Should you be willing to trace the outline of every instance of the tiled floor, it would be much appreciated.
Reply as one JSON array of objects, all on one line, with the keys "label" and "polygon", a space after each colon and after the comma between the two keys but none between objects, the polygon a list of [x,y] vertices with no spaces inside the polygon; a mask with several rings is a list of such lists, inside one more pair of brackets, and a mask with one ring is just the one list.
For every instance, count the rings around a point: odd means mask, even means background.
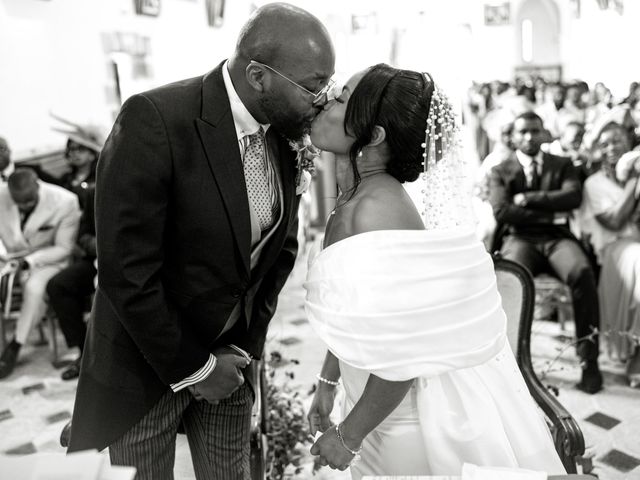
[{"label": "tiled floor", "polygon": [[[622,367],[602,357],[601,365],[605,375],[605,390],[592,397],[571,387],[579,378],[580,372],[573,350],[568,348],[555,360],[564,345],[565,336],[570,337],[571,333],[561,331],[558,323],[539,321],[534,324],[533,342],[534,362],[537,371],[545,373],[544,383],[554,385],[558,388],[560,400],[580,423],[595,468],[593,472],[603,480],[640,479],[640,390],[630,389],[624,382]],[[61,429],[68,419],[73,405],[75,382],[65,382],[59,379],[60,371],[50,366],[51,352],[48,347],[27,346],[22,353],[22,359],[13,376],[0,382],[0,452],[29,453],[37,451],[64,453],[58,443],[58,437]],[[305,318],[303,307],[304,292],[302,286],[306,268],[306,259],[302,255],[282,295],[276,316],[270,329],[267,350],[280,352],[285,360],[275,371],[275,382],[284,382],[301,392],[306,408],[310,401],[309,394],[324,356],[324,347],[315,337]],[[179,436],[175,471],[177,480],[194,479],[185,436]],[[350,475],[325,469],[313,478],[320,480],[350,479]],[[290,478],[311,478],[311,465],[307,461],[301,473]]]}]

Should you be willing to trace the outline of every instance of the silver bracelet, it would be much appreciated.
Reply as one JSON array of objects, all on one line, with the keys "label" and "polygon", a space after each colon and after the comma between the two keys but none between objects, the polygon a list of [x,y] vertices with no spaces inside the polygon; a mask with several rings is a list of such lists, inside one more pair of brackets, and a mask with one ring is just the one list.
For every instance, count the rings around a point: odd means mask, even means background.
[{"label": "silver bracelet", "polygon": [[327,379],[323,377],[318,373],[317,375],[316,373],[316,378],[321,382],[325,383],[332,386],[337,386],[341,383],[338,381],[334,381]]},{"label": "silver bracelet", "polygon": [[359,455],[362,449],[362,444],[355,450],[353,450],[347,446],[344,440],[342,433],[340,429],[343,423],[339,423],[341,424],[336,425],[336,433],[339,440],[342,446],[350,453],[355,456]]}]

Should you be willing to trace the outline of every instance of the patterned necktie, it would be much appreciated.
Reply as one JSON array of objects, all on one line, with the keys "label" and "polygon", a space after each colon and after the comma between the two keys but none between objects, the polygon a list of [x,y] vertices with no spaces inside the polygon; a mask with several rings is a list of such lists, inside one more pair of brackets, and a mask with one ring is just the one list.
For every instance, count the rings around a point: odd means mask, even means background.
[{"label": "patterned necktie", "polygon": [[261,127],[257,132],[246,137],[248,144],[245,149],[244,158],[244,174],[248,197],[258,218],[261,230],[266,230],[272,225],[274,219],[277,214],[279,206],[277,191],[274,187],[273,169],[269,168],[268,161],[266,157],[264,132]]}]

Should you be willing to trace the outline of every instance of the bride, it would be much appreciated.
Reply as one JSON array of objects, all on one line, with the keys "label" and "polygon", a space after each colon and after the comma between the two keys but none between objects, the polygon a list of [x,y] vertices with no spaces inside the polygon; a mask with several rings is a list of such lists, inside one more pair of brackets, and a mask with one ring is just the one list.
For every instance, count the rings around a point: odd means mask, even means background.
[{"label": "bride", "polygon": [[[519,467],[555,473],[565,473],[548,431],[528,391],[506,339],[506,320],[497,291],[492,261],[456,206],[456,172],[453,158],[455,125],[450,105],[428,75],[380,64],[352,76],[339,96],[328,103],[312,124],[311,140],[318,148],[335,153],[337,177],[340,194],[327,224],[323,250],[311,261],[307,282],[306,308],[310,322],[328,348],[308,417],[312,433],[323,432],[310,450],[322,464],[342,471],[350,466],[354,480],[366,475],[460,475],[464,461],[484,466]],[[414,181],[421,175],[426,176],[425,212],[419,212],[401,183]],[[334,406],[335,388],[342,381],[345,393],[343,420],[333,427],[328,417]]]}]

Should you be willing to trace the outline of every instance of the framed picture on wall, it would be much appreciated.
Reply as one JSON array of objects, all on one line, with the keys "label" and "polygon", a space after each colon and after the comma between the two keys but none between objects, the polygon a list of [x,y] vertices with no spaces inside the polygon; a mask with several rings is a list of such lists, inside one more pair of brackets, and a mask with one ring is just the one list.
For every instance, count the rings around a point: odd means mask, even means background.
[{"label": "framed picture on wall", "polygon": [[160,14],[161,4],[161,0],[135,0],[135,10],[137,15],[157,16]]},{"label": "framed picture on wall", "polygon": [[563,74],[562,65],[520,65],[522,66],[515,66],[514,77],[529,80],[533,78],[540,77],[549,82],[559,82],[563,80]]},{"label": "framed picture on wall", "polygon": [[206,11],[207,17],[208,25],[212,27],[218,27],[222,25],[224,17],[225,0],[205,0]]},{"label": "framed picture on wall", "polygon": [[490,26],[497,26],[508,25],[511,23],[510,12],[510,2],[505,2],[500,4],[485,4],[484,9],[484,15],[485,25]]},{"label": "framed picture on wall", "polygon": [[579,19],[581,16],[581,0],[572,0],[570,1],[572,12],[573,19],[574,18]]}]

